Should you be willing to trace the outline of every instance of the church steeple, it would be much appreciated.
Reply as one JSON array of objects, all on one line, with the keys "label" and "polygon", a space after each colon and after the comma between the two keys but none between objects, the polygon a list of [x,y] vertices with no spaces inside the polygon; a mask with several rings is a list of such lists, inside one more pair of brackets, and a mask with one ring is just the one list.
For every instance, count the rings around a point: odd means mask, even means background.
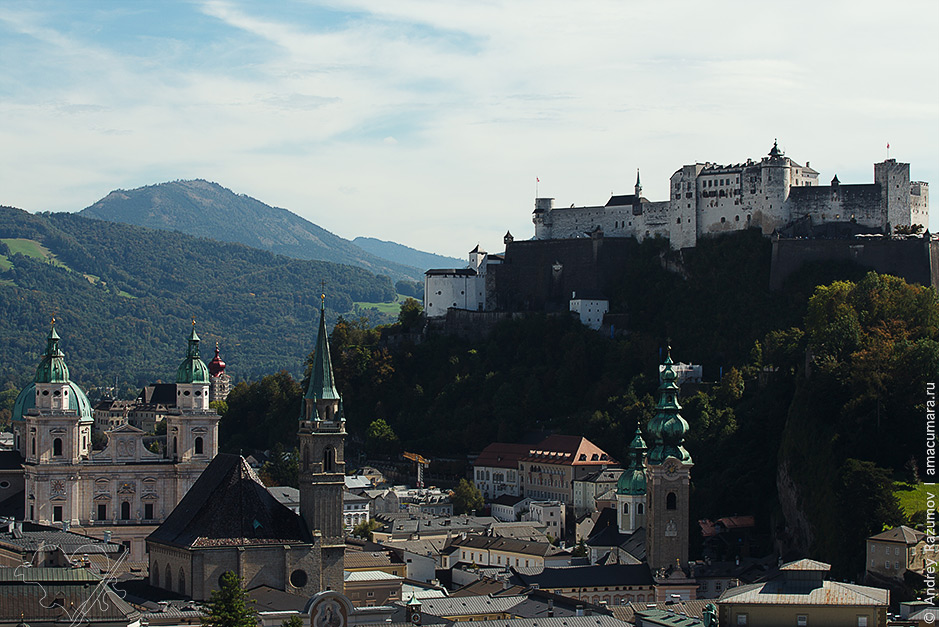
[{"label": "church steeple", "polygon": [[323,294],[314,364],[300,417],[298,434],[300,455],[299,479],[300,497],[300,513],[309,530],[318,538],[321,554],[321,580],[315,583],[321,589],[342,590],[345,541],[342,517],[345,466],[344,457],[344,444],[345,432],[341,398],[335,387],[325,321],[325,296]]},{"label": "church steeple", "polygon": [[313,401],[330,400],[339,400],[340,398],[335,386],[329,349],[328,337],[325,320],[325,296],[323,294],[321,308],[318,335],[312,372],[305,398]]},{"label": "church steeple", "polygon": [[644,460],[647,449],[645,441],[643,440],[640,428],[637,424],[635,435],[629,447],[629,465],[619,478],[617,486],[617,493],[629,495],[644,495],[646,491],[645,465]]},{"label": "church steeple", "polygon": [[635,185],[634,190],[635,190],[635,194],[637,201],[641,196],[642,190],[642,186],[640,180],[640,175],[639,168],[637,168],[637,176]]},{"label": "church steeple", "polygon": [[674,371],[669,346],[664,364],[664,368],[660,376],[659,400],[656,406],[656,414],[649,422],[648,429],[653,441],[653,445],[649,455],[649,464],[661,464],[669,457],[674,457],[685,464],[692,461],[690,454],[682,446],[684,439],[689,427],[687,422],[680,414],[681,407],[678,401],[679,387],[677,383],[678,374]]},{"label": "church steeple", "polygon": [[200,357],[199,349],[200,339],[195,330],[195,320],[193,320],[193,325],[188,341],[187,355],[181,363],[177,370],[176,384],[207,384],[209,381],[209,374],[206,366]]}]

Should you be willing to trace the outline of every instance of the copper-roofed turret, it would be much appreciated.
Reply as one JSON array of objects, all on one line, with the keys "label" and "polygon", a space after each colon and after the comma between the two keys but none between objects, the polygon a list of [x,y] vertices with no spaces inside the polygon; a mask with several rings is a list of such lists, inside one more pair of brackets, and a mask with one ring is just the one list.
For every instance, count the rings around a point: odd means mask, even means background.
[{"label": "copper-roofed turret", "polygon": [[678,374],[674,370],[669,347],[667,352],[663,370],[660,377],[659,400],[656,406],[656,415],[649,421],[648,430],[654,442],[649,454],[649,463],[654,464],[661,464],[669,457],[674,457],[682,462],[691,462],[691,456],[682,446],[684,439],[689,427],[687,422],[680,414],[681,407],[678,401],[679,387],[677,383]]},{"label": "copper-roofed turret", "polygon": [[193,325],[188,341],[187,356],[180,364],[177,370],[176,384],[209,383],[209,378],[208,369],[200,357],[199,350],[200,339],[195,330],[195,319],[193,319]]},{"label": "copper-roofed turret", "polygon": [[69,381],[69,372],[64,359],[64,354],[59,347],[59,342],[60,338],[55,329],[55,319],[53,318],[51,328],[47,340],[47,348],[37,369],[34,382],[39,383],[63,383]]}]

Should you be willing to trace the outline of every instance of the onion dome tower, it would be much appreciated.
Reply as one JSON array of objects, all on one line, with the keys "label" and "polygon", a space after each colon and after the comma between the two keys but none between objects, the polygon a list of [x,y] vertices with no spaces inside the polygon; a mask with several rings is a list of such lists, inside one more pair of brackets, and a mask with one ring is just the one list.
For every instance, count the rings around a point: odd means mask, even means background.
[{"label": "onion dome tower", "polygon": [[617,517],[618,525],[620,533],[632,533],[645,524],[645,515],[647,483],[645,465],[645,453],[647,448],[638,425],[635,434],[629,448],[629,467],[621,474],[617,484]]},{"label": "onion dome tower", "polygon": [[321,538],[321,554],[320,589],[342,590],[345,541],[342,519],[345,466],[344,455],[345,422],[342,410],[341,398],[335,386],[325,319],[325,294],[322,294],[319,327],[312,372],[299,419],[300,468],[299,473],[301,516],[312,534]]},{"label": "onion dome tower", "polygon": [[210,403],[216,401],[222,401],[226,400],[231,388],[231,377],[225,371],[226,363],[221,360],[218,343],[216,341],[215,353],[213,359],[209,362],[208,367],[210,378],[209,399]]},{"label": "onion dome tower", "polygon": [[690,427],[680,414],[678,376],[674,369],[669,347],[660,377],[659,396],[655,415],[648,424],[648,432],[653,441],[648,460],[648,493],[647,560],[654,573],[679,564],[683,566],[688,563],[690,471],[693,465],[691,456],[683,446],[684,437]]}]

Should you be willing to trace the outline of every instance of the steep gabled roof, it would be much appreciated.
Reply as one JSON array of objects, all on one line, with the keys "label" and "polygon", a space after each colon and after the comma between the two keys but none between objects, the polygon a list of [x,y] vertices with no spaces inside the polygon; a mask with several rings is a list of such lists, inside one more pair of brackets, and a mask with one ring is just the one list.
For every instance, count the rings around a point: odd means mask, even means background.
[{"label": "steep gabled roof", "polygon": [[524,457],[524,461],[535,461],[544,463],[564,465],[609,465],[614,463],[613,459],[605,452],[589,440],[581,436],[553,435],[546,438],[536,445],[529,447],[528,454]]},{"label": "steep gabled roof", "polygon": [[166,520],[146,539],[151,542],[186,548],[195,547],[279,544],[286,542],[310,542],[310,537],[300,517],[278,501],[262,484],[244,458],[239,455],[218,454]]}]

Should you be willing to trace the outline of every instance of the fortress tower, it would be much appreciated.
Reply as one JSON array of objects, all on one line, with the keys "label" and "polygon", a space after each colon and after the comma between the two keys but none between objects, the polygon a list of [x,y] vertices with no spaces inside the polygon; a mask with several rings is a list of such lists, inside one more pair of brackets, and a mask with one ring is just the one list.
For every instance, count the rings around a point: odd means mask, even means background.
[{"label": "fortress tower", "polygon": [[344,444],[345,432],[341,398],[335,387],[325,321],[325,296],[323,296],[315,356],[309,385],[304,398],[299,421],[300,461],[300,510],[301,516],[312,534],[321,538],[321,551],[320,590],[342,591],[345,542],[342,520],[344,477]]},{"label": "fortress tower", "polygon": [[690,472],[693,464],[690,454],[682,447],[684,437],[689,427],[687,422],[681,417],[678,396],[677,374],[673,368],[673,363],[669,352],[664,363],[665,368],[660,377],[659,398],[655,416],[649,421],[648,432],[653,441],[648,460],[648,515],[646,559],[653,573],[677,564],[683,567],[688,564]]}]

